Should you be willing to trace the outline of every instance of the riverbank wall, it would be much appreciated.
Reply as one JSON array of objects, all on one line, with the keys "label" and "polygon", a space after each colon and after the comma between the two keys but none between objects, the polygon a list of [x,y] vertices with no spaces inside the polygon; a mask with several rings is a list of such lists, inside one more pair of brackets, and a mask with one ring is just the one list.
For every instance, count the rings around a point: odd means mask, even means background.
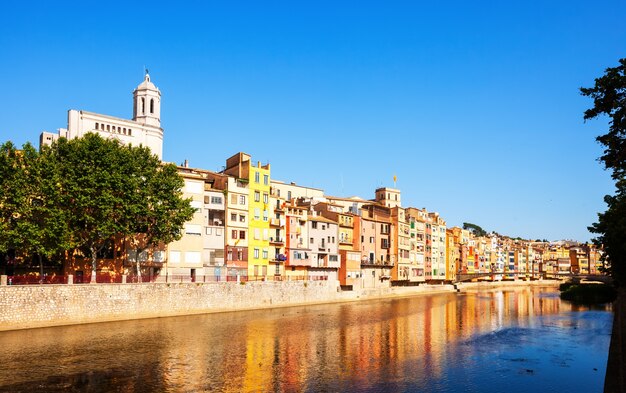
[{"label": "riverbank wall", "polygon": [[336,281],[287,281],[287,282],[203,283],[90,284],[76,285],[38,285],[0,286],[0,331],[88,323],[232,311],[363,300],[471,290],[487,290],[513,286],[517,287],[533,285],[559,285],[554,282],[527,282],[477,283],[450,285],[422,285],[415,287],[401,287],[370,289],[341,292]]}]

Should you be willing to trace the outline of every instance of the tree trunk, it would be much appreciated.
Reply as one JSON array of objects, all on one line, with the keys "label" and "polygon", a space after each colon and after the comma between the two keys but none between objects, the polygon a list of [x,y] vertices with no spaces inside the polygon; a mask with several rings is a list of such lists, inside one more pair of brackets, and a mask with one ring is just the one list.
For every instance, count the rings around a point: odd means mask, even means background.
[{"label": "tree trunk", "polygon": [[41,254],[38,254],[39,263],[40,273],[40,278],[43,279],[44,272],[43,269],[43,265],[42,258]]},{"label": "tree trunk", "polygon": [[97,251],[95,245],[91,244],[90,248],[92,260],[92,266],[91,279],[90,283],[93,284],[97,283],[96,282],[96,278],[97,260]]}]

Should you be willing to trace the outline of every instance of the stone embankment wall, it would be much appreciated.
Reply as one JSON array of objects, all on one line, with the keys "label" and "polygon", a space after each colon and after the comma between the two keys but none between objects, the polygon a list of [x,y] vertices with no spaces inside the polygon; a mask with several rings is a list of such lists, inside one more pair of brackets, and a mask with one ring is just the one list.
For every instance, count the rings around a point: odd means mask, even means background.
[{"label": "stone embankment wall", "polygon": [[234,283],[122,284],[40,285],[0,286],[0,330],[9,330],[60,325],[183,315],[202,313],[333,302],[341,299],[342,295],[338,290],[337,283],[329,281],[251,282],[243,284]]},{"label": "stone embankment wall", "polygon": [[250,282],[243,284],[233,282],[217,283],[165,283],[119,284],[43,285],[0,285],[0,331],[75,324],[171,316],[254,309],[374,299],[390,297],[472,290],[486,290],[514,286],[519,287],[533,285],[558,285],[550,282],[437,285],[422,285],[415,287],[404,287],[363,289],[347,292],[340,292],[336,281],[286,281],[282,282]]}]

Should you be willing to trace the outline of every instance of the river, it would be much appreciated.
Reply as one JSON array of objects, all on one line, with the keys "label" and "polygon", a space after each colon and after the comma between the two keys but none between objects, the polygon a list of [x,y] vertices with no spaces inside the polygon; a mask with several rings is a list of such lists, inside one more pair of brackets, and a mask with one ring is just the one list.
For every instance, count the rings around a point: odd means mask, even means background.
[{"label": "river", "polygon": [[612,321],[610,306],[593,309],[575,306],[560,299],[555,288],[518,288],[509,290],[440,294],[345,303],[95,324],[4,332],[0,332],[0,392],[204,392],[280,391],[309,392],[602,392]]}]

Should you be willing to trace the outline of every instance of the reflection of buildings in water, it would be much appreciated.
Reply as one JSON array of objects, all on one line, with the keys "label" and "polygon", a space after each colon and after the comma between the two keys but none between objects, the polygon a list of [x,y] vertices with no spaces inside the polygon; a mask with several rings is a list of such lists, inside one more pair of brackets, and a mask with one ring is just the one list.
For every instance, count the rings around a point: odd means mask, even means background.
[{"label": "reflection of buildings in water", "polygon": [[[0,358],[12,360],[5,366],[17,383],[29,381],[33,374],[26,374],[27,366],[43,369],[49,353],[58,353],[56,365],[68,379],[82,375],[86,363],[95,374],[83,380],[105,378],[118,368],[122,370],[118,379],[103,383],[127,392],[142,391],[148,385],[154,390],[217,391],[337,391],[353,386],[377,389],[377,383],[407,380],[417,381],[443,377],[448,365],[476,362],[471,352],[457,350],[467,340],[509,326],[532,324],[534,317],[577,309],[566,302],[562,303],[554,289],[544,296],[534,289],[427,296],[338,305],[316,306],[245,313],[220,314],[96,325],[89,325],[28,332],[11,332],[0,334]],[[29,350],[29,365],[20,363],[20,350],[25,344]]]}]

